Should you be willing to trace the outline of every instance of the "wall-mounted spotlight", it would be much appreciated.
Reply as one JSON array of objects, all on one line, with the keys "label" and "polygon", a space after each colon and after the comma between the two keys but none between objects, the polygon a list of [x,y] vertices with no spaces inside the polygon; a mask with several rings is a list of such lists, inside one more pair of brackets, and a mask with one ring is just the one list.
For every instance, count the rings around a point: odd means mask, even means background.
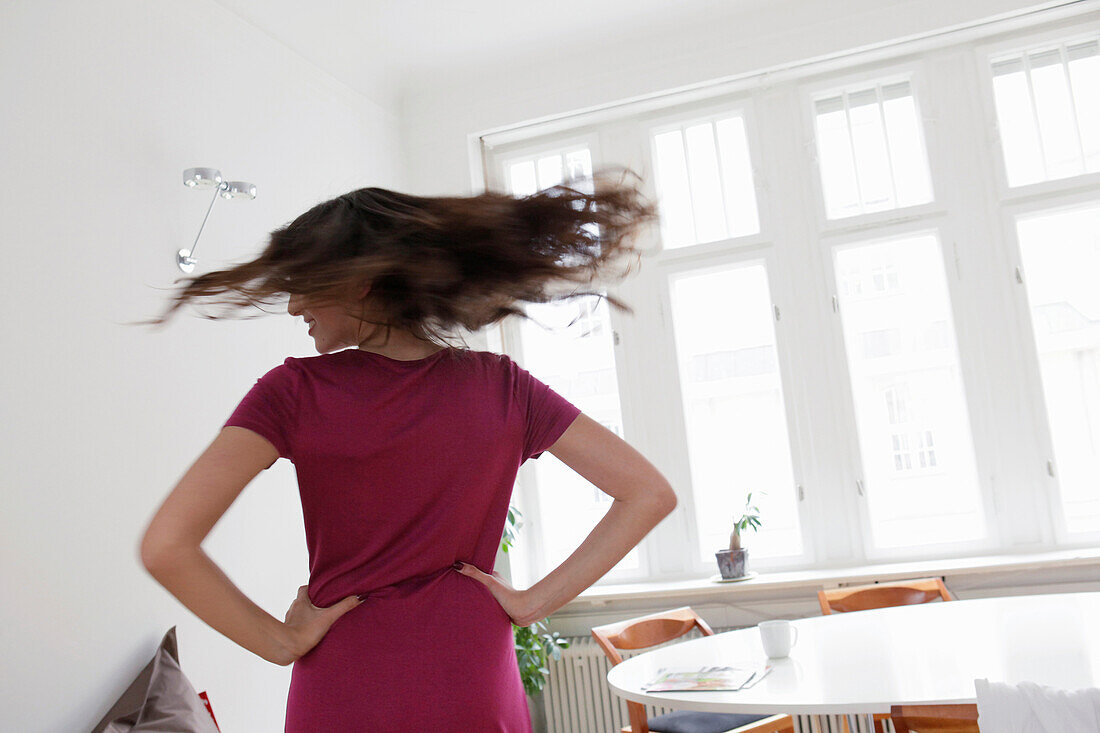
[{"label": "wall-mounted spotlight", "polygon": [[256,186],[251,183],[240,181],[224,181],[222,175],[219,170],[212,168],[197,167],[186,169],[183,174],[183,184],[192,188],[214,188],[215,192],[191,250],[180,249],[177,254],[177,265],[183,272],[188,274],[192,273],[197,262],[193,257],[194,251],[213,206],[219,194],[225,199],[255,199],[257,192]]}]

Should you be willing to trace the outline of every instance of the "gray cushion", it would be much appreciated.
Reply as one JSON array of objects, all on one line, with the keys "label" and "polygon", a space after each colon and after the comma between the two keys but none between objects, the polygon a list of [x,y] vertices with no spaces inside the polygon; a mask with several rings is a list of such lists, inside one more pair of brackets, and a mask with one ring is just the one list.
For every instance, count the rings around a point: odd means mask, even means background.
[{"label": "gray cushion", "polygon": [[655,733],[723,733],[758,721],[771,716],[752,714],[727,714],[690,711],[674,711],[674,712],[648,719],[649,729]]},{"label": "gray cushion", "polygon": [[220,733],[203,702],[180,669],[176,639],[176,628],[174,625],[165,635],[156,654],[90,733]]}]

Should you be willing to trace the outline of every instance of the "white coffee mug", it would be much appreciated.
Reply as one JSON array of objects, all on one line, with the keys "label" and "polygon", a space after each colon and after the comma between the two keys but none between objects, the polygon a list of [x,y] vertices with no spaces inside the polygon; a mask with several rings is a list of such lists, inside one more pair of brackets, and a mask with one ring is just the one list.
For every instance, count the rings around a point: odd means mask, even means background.
[{"label": "white coffee mug", "polygon": [[797,641],[798,631],[788,620],[767,620],[758,624],[765,653],[770,658],[780,658],[787,657],[791,649]]}]

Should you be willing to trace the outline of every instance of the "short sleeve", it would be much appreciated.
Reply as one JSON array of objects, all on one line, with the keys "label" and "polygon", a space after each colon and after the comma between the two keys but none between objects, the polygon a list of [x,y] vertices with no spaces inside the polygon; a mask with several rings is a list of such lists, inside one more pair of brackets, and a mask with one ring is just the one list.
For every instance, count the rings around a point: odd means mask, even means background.
[{"label": "short sleeve", "polygon": [[293,357],[288,357],[282,364],[273,368],[259,378],[239,403],[223,426],[235,426],[247,428],[266,438],[278,450],[279,456],[292,461],[293,427],[296,422],[297,395],[299,378],[297,367],[293,363]]},{"label": "short sleeve", "polygon": [[531,458],[537,459],[548,448],[553,445],[581,413],[580,409],[546,384],[536,378],[509,358],[509,367],[512,373],[515,397],[524,416],[525,425],[524,448],[521,462]]}]

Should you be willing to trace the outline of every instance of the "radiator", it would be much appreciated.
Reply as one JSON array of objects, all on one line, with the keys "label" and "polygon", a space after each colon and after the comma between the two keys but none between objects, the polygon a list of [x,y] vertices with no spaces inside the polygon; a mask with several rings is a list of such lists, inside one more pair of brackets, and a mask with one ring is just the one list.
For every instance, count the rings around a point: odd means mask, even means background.
[{"label": "radiator", "polygon": [[[605,654],[590,636],[586,637],[569,637],[570,646],[562,651],[561,659],[549,661],[550,674],[543,696],[546,711],[548,733],[616,733],[629,723],[626,701],[612,692],[606,680],[611,665]],[[671,712],[669,708],[645,706],[649,717]],[[699,633],[694,630],[677,641],[698,637]],[[624,659],[641,652],[623,651]]]},{"label": "radiator", "polygon": [[[563,650],[560,660],[549,660],[550,673],[543,696],[547,721],[548,733],[616,733],[630,723],[625,700],[612,692],[606,680],[611,665],[602,649],[589,637],[569,637],[570,646]],[[796,716],[795,721],[795,733],[838,733],[844,730],[837,716],[822,716],[821,727],[812,724],[808,716]],[[647,717],[652,717],[673,711],[669,708],[646,705]],[[690,633],[669,643],[673,644],[702,636],[694,628]],[[864,721],[861,717],[856,726],[856,733],[865,733]],[[622,656],[626,659],[642,651],[622,651]],[[890,721],[885,721],[885,733],[893,733],[894,729]],[[714,628],[716,634],[732,629]],[[660,647],[648,647],[644,652]]]}]

